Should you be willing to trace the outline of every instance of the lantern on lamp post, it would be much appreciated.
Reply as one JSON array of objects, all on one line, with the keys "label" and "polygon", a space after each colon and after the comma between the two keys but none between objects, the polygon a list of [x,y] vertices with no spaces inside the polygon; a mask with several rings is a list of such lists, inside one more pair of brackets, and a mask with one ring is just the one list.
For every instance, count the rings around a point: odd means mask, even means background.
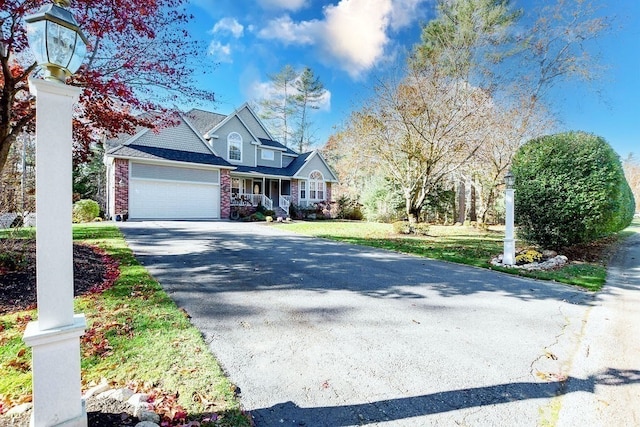
[{"label": "lantern on lamp post", "polygon": [[73,16],[65,7],[70,7],[70,0],[54,0],[54,4],[45,5],[36,13],[24,18],[27,25],[27,36],[29,44],[39,66],[44,69],[46,80],[57,80],[64,82],[67,77],[76,72],[82,63],[86,54],[87,40]]},{"label": "lantern on lamp post", "polygon": [[506,189],[505,190],[505,238],[504,242],[503,265],[515,265],[515,250],[514,227],[514,191],[515,178],[510,169],[505,176],[504,180]]},{"label": "lantern on lamp post", "polygon": [[38,12],[25,18],[29,43],[39,66],[44,70],[44,79],[29,78],[30,89],[36,100],[36,261],[38,320],[29,323],[22,338],[32,349],[33,392],[33,408],[31,425],[36,427],[57,425],[84,427],[88,424],[81,392],[80,337],[84,332],[87,323],[83,314],[74,314],[73,291],[72,198],[72,120],[73,106],[82,91],[78,88],[65,85],[65,80],[80,67],[86,53],[87,40],[70,12],[63,8],[69,6],[69,0],[55,0],[55,4],[43,6]]}]

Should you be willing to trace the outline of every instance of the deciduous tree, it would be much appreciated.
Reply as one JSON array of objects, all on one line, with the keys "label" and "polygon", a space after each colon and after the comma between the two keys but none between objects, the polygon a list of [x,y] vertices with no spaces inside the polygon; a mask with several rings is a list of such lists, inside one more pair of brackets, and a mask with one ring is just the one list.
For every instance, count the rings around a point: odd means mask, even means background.
[{"label": "deciduous tree", "polygon": [[626,159],[622,162],[625,175],[633,194],[635,199],[635,211],[640,214],[640,162],[631,152]]},{"label": "deciduous tree", "polygon": [[[170,103],[198,99],[211,102],[215,96],[212,92],[198,89],[192,78],[195,70],[206,72],[208,67],[200,66],[207,48],[191,38],[185,27],[191,17],[183,10],[187,0],[87,0],[73,2],[71,10],[90,42],[88,57],[76,75],[69,79],[66,83],[83,88],[74,120],[74,152],[77,161],[85,160],[90,145],[96,138],[111,137],[123,132],[132,133],[139,126],[150,127],[154,125],[136,114],[147,110],[162,111]],[[35,112],[27,81],[28,76],[37,69],[27,44],[24,17],[38,10],[48,0],[0,0],[0,65],[2,72],[0,79],[0,170],[4,167],[11,146],[21,131],[33,132]]]}]

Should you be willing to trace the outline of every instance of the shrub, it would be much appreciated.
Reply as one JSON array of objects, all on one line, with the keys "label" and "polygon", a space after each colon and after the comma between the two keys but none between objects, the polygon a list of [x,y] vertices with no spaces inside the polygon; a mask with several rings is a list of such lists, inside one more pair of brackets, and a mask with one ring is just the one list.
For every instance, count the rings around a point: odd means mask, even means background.
[{"label": "shrub", "polygon": [[273,217],[271,216],[266,216],[266,218],[265,218],[267,222],[273,222]]},{"label": "shrub", "polygon": [[100,209],[98,203],[92,200],[88,199],[82,199],[73,204],[73,223],[84,222],[90,222],[94,220],[100,214]]},{"label": "shrub", "polygon": [[412,232],[417,235],[424,235],[424,236],[428,235],[429,229],[429,224],[422,222],[423,223],[418,223],[412,224]]},{"label": "shrub", "polygon": [[360,220],[364,218],[362,211],[362,205],[358,201],[347,196],[343,195],[338,199],[336,203],[337,207],[335,217],[339,219]]},{"label": "shrub", "polygon": [[540,252],[533,250],[529,250],[516,256],[515,260],[517,265],[533,263],[534,262],[538,262],[542,260],[543,256]]},{"label": "shrub", "polygon": [[265,221],[266,218],[264,214],[260,212],[256,212],[249,216],[249,219],[252,221]]},{"label": "shrub", "polygon": [[409,234],[411,233],[411,229],[410,224],[408,221],[397,221],[392,224],[393,229],[395,233],[400,234]]},{"label": "shrub", "polygon": [[291,203],[289,207],[289,216],[292,218],[297,219],[301,219],[301,215],[299,206],[293,203]]},{"label": "shrub", "polygon": [[515,219],[519,227],[517,232],[521,238],[540,246],[555,249],[591,241],[610,233],[618,231],[629,225],[633,217],[633,196],[624,175],[618,156],[603,138],[582,132],[569,132],[538,138],[530,141],[520,148],[513,159],[512,171],[516,178],[515,189]]},{"label": "shrub", "polygon": [[392,224],[395,233],[400,234],[409,234],[424,235],[428,235],[429,229],[429,224],[425,223],[411,223],[407,221],[397,221]]}]

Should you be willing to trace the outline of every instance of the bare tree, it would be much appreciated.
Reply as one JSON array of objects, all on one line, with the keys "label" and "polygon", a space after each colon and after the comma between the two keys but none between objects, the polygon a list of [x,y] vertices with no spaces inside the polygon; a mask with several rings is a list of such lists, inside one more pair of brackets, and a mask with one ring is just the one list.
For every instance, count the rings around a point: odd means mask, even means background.
[{"label": "bare tree", "polygon": [[427,198],[444,180],[468,161],[485,140],[486,134],[484,124],[491,109],[491,100],[485,92],[464,82],[454,81],[433,66],[420,70],[413,68],[409,69],[405,78],[399,84],[381,82],[377,85],[374,100],[361,110],[353,114],[349,126],[350,132],[356,136],[352,142],[374,167],[378,169],[399,188],[405,201],[405,212],[411,222],[419,221],[421,211]]},{"label": "bare tree", "polygon": [[627,158],[623,162],[623,167],[625,176],[634,196],[636,209],[636,213],[640,213],[640,161],[634,157],[633,153],[630,153]]}]

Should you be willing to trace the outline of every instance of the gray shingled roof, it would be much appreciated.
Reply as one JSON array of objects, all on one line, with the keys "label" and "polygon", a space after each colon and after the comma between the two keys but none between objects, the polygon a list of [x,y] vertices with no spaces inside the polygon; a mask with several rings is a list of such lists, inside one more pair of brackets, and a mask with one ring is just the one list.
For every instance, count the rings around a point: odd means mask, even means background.
[{"label": "gray shingled roof", "polygon": [[109,151],[108,154],[116,156],[139,158],[143,159],[176,161],[209,165],[220,166],[226,166],[233,167],[227,162],[221,158],[212,154],[211,152],[203,153],[156,147],[139,145],[135,144],[123,145]]},{"label": "gray shingled roof", "polygon": [[267,139],[262,138],[258,138],[262,145],[268,146],[269,147],[278,148],[284,150],[285,150],[286,153],[294,155],[298,155],[298,153],[289,148],[284,146],[284,145],[279,142]]},{"label": "gray shingled roof", "polygon": [[134,140],[126,144],[134,144],[140,146],[144,146],[161,148],[205,154],[213,155],[213,153],[185,122],[181,120],[177,125],[163,128],[157,131],[149,130]]},{"label": "gray shingled roof", "polygon": [[228,116],[221,114],[215,113],[197,109],[193,109],[185,114],[184,115],[200,134],[201,136],[212,129],[218,124],[224,120]]},{"label": "gray shingled roof", "polygon": [[293,177],[298,170],[303,166],[305,161],[313,152],[309,152],[300,155],[291,162],[286,168],[283,168],[260,166],[255,167],[251,166],[237,166],[234,172],[249,173],[253,173],[251,172],[267,175],[289,177]]}]

